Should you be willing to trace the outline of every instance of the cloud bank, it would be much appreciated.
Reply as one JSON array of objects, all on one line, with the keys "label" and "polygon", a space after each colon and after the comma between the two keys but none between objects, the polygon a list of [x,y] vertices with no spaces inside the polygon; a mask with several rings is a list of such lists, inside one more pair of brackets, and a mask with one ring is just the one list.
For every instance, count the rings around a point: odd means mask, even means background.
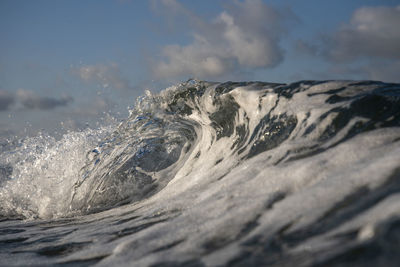
[{"label": "cloud bank", "polygon": [[395,7],[363,7],[356,10],[353,14],[350,22],[334,33],[330,40],[330,49],[327,53],[329,58],[336,61],[351,61],[361,57],[371,57],[391,59],[400,59],[400,5]]},{"label": "cloud bank", "polygon": [[9,109],[15,102],[15,96],[12,94],[4,90],[0,90],[0,111],[4,111]]},{"label": "cloud bank", "polygon": [[344,23],[334,31],[325,33],[320,37],[310,41],[299,40],[294,44],[295,50],[299,53],[312,57],[318,58],[330,64],[330,67],[324,71],[335,76],[333,77],[380,80],[388,82],[400,82],[400,5],[396,6],[360,7],[354,11],[348,22]]},{"label": "cloud bank", "polygon": [[58,99],[56,98],[48,97],[44,97],[36,95],[33,91],[26,90],[21,89],[17,91],[16,96],[19,101],[25,108],[29,109],[48,110],[56,108],[56,107],[65,106],[74,100],[73,99],[73,98],[69,96],[64,96]]},{"label": "cloud bank", "polygon": [[[190,76],[202,79],[216,77],[231,73],[261,68],[273,68],[283,61],[284,52],[279,43],[283,36],[287,31],[286,22],[295,17],[289,10],[279,10],[266,5],[260,0],[247,0],[243,2],[236,1],[216,17],[211,23],[196,17],[189,18],[195,26],[195,30],[192,34],[193,40],[189,45],[169,45],[163,48],[162,53],[163,60],[154,63],[153,70],[156,76],[160,78],[186,76]],[[171,10],[176,14],[187,16],[191,13],[176,1],[172,0],[161,1],[167,11]]]},{"label": "cloud bank", "polygon": [[[345,63],[363,62],[359,68],[359,72],[364,73],[364,76],[374,80],[381,80],[391,82],[400,82],[400,6],[400,5],[393,7],[363,7],[356,10],[353,14],[349,22],[332,35],[329,41],[326,53],[328,60],[335,63]],[[355,67],[345,67],[345,72]]]},{"label": "cloud bank", "polygon": [[73,98],[69,96],[64,96],[60,98],[56,98],[44,96],[40,96],[33,92],[29,90],[19,89],[15,94],[4,90],[0,90],[0,111],[10,110],[12,106],[20,104],[24,108],[31,110],[51,110],[61,106],[66,106],[72,102]]}]

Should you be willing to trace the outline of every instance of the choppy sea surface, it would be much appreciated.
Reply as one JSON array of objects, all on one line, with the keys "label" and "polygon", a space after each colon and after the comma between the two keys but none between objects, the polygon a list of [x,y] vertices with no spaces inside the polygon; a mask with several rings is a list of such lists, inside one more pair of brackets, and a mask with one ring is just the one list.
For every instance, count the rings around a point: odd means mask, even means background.
[{"label": "choppy sea surface", "polygon": [[138,99],[128,118],[118,125],[106,125],[100,128],[68,133],[59,140],[45,135],[0,143],[0,266],[7,266],[256,266],[400,266],[400,85],[371,81],[301,81],[290,84],[255,82],[238,82],[216,83],[191,80],[166,89],[158,94],[147,93]]}]

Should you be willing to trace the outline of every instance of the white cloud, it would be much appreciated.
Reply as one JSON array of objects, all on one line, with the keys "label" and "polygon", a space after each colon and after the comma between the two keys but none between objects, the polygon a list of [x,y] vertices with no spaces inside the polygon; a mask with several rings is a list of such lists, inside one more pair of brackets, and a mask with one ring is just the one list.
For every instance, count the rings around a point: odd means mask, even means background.
[{"label": "white cloud", "polygon": [[15,96],[12,94],[4,90],[0,90],[0,111],[4,111],[9,109],[15,102]]},{"label": "white cloud", "polygon": [[400,5],[395,7],[363,7],[356,10],[353,14],[350,22],[337,31],[330,40],[330,49],[326,52],[331,60],[342,61],[350,61],[362,57],[372,57],[392,59],[400,59]]},{"label": "white cloud", "polygon": [[113,63],[106,65],[107,64],[87,65],[83,66],[79,68],[73,70],[74,73],[78,74],[81,79],[85,82],[90,83],[96,83],[100,85],[105,88],[110,88],[120,90],[127,90],[132,89],[132,87],[127,79],[123,78],[122,74],[117,64]]},{"label": "white cloud", "polygon": [[30,110],[36,109],[41,110],[50,110],[62,106],[66,106],[72,102],[73,98],[69,96],[63,96],[59,98],[50,97],[44,96],[40,96],[30,90],[19,89],[16,93],[12,93],[4,90],[0,90],[0,111],[8,110],[15,104],[16,104]]},{"label": "white cloud", "polygon": [[400,82],[400,5],[396,6],[362,7],[355,10],[348,22],[341,25],[336,31],[324,34],[318,38],[310,41],[298,40],[295,44],[294,48],[301,54],[319,58],[327,62],[330,66],[325,70],[326,74],[332,78],[351,79],[364,79],[379,80],[387,82]]},{"label": "white cloud", "polygon": [[[236,1],[211,22],[207,22],[195,16],[191,18],[195,29],[192,43],[185,46],[175,45],[166,46],[162,51],[163,59],[152,66],[157,77],[167,77],[190,76],[202,79],[216,77],[231,73],[258,68],[272,68],[278,65],[283,59],[283,51],[278,44],[286,31],[285,22],[295,16],[289,11],[284,12],[268,6],[259,0],[247,0],[243,2]],[[189,16],[190,12],[176,1],[172,0],[162,1],[166,9],[171,9],[174,14],[178,13],[184,16]]]},{"label": "white cloud", "polygon": [[17,99],[25,108],[30,109],[48,110],[53,109],[60,106],[65,106],[69,104],[69,103],[73,101],[73,98],[69,96],[64,96],[60,98],[56,98],[39,96],[32,91],[28,90],[19,89],[16,94]]}]

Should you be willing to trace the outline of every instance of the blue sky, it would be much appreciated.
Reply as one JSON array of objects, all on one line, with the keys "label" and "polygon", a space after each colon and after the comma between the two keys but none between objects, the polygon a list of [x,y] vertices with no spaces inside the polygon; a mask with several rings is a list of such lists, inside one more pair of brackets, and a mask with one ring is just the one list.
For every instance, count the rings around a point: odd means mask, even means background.
[{"label": "blue sky", "polygon": [[156,92],[168,86],[191,77],[215,81],[238,80],[256,80],[285,83],[305,79],[369,79],[400,83],[400,6],[397,0],[310,1],[286,0],[231,0],[180,1],[176,0],[35,0],[1,0],[0,8],[0,136],[34,134],[41,129],[51,132],[63,125],[66,129],[84,128],[88,125],[94,126],[106,113],[126,115],[127,106],[132,106],[136,98],[146,89]]}]

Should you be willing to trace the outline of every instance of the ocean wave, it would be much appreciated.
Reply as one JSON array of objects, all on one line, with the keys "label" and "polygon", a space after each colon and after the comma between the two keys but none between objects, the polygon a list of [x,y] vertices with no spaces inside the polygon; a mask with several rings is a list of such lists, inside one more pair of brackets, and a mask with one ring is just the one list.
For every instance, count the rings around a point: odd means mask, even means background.
[{"label": "ocean wave", "polygon": [[[111,253],[113,257],[100,258],[105,264],[112,263],[116,255],[129,260],[135,259],[147,266],[161,260],[171,260],[177,254],[181,264],[187,260],[208,265],[240,265],[278,263],[290,264],[310,253],[325,253],[320,262],[335,264],[335,259],[329,257],[328,248],[334,247],[332,255],[340,255],[373,241],[385,257],[390,254],[380,242],[391,230],[398,222],[399,189],[400,161],[400,85],[371,81],[302,81],[291,84],[282,84],[258,82],[235,82],[219,83],[190,80],[155,94],[147,93],[138,99],[128,118],[120,124],[79,132],[70,132],[58,141],[47,136],[29,138],[2,149],[0,164],[0,213],[3,218],[36,218],[56,220],[63,218],[98,218],[99,236],[103,236],[99,226],[104,225],[111,213],[120,234],[115,239],[132,236],[128,243],[123,243]],[[140,236],[125,222],[131,222],[138,227],[136,218],[142,218],[140,225],[154,226]],[[131,251],[133,242],[147,243],[137,254]],[[156,234],[165,239],[165,250],[156,245]],[[154,214],[163,214],[160,222],[155,223]],[[338,245],[343,242],[348,245],[344,253]],[[150,257],[150,252],[158,249],[156,257]],[[305,259],[304,264],[312,264]]]}]

